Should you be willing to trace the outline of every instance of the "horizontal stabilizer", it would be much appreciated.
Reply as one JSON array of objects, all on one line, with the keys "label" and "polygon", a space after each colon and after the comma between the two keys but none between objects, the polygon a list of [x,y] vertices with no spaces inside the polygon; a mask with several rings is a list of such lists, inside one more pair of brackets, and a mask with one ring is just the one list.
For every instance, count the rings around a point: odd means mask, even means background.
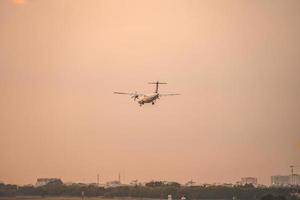
[{"label": "horizontal stabilizer", "polygon": [[160,82],[156,81],[158,82],[148,82],[148,84],[168,84],[165,82]]},{"label": "horizontal stabilizer", "polygon": [[150,82],[147,84],[155,84],[156,86],[155,91],[153,92],[158,93],[158,88],[160,84],[168,84],[166,82],[162,82],[156,81],[158,82]]}]

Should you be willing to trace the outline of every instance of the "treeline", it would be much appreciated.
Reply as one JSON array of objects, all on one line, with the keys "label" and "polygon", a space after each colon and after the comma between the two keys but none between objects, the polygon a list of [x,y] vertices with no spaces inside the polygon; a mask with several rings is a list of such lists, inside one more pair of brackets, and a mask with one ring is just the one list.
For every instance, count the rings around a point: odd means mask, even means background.
[{"label": "treeline", "polygon": [[81,196],[83,191],[85,196],[121,197],[155,198],[166,199],[170,193],[174,199],[179,199],[184,196],[188,199],[231,199],[233,198],[245,200],[253,200],[257,199],[266,200],[295,200],[298,198],[291,194],[299,193],[299,188],[277,188],[271,187],[261,188],[257,188],[250,185],[229,187],[221,186],[190,186],[192,187],[182,186],[177,183],[170,183],[166,184],[163,182],[156,181],[147,183],[144,187],[140,185],[136,186],[123,186],[112,188],[108,188],[98,187],[94,185],[85,186],[78,184],[69,185],[59,184],[50,184],[38,187],[10,185],[0,184],[0,196]]}]

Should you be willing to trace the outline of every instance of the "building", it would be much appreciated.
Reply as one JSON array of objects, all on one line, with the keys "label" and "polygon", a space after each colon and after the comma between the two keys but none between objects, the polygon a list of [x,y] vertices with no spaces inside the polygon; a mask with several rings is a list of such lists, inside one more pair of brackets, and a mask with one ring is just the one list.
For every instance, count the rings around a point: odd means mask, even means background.
[{"label": "building", "polygon": [[292,185],[300,185],[300,175],[298,174],[295,174],[291,175],[279,175],[271,176],[271,184],[272,186],[281,187]]},{"label": "building", "polygon": [[290,178],[289,176],[275,175],[276,176],[271,176],[271,186],[275,186],[279,187],[284,186],[288,186],[290,183]]},{"label": "building", "polygon": [[43,186],[49,184],[63,184],[62,180],[58,178],[38,178],[35,186],[38,187]]},{"label": "building", "polygon": [[241,184],[244,185],[248,184],[257,185],[257,178],[251,177],[245,177],[241,178]]},{"label": "building", "polygon": [[230,188],[234,187],[234,184],[230,183],[224,183],[220,185],[224,187],[229,187]]},{"label": "building", "polygon": [[108,181],[104,187],[107,188],[111,188],[123,186],[122,185],[120,181],[109,181],[109,183]]},{"label": "building", "polygon": [[292,185],[300,185],[300,175],[298,174],[292,174],[294,175],[289,175],[289,184]]}]

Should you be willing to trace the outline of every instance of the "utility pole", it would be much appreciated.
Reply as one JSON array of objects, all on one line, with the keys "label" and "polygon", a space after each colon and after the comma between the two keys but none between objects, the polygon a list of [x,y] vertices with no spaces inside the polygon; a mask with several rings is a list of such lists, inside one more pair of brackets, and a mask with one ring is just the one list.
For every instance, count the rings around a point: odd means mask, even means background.
[{"label": "utility pole", "polygon": [[97,185],[99,188],[99,174],[97,174]]}]

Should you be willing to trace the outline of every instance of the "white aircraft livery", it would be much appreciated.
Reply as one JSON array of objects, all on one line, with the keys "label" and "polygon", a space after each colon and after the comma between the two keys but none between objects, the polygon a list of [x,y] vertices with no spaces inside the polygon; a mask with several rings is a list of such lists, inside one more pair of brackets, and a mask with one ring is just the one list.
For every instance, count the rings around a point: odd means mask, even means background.
[{"label": "white aircraft livery", "polygon": [[141,107],[143,105],[146,103],[152,103],[153,106],[155,104],[157,99],[158,99],[162,96],[166,96],[181,95],[179,94],[163,94],[159,93],[158,89],[160,84],[168,84],[164,82],[160,82],[158,81],[156,82],[149,82],[149,84],[155,84],[156,86],[155,91],[153,93],[149,94],[141,94],[136,92],[132,93],[116,92],[113,93],[115,94],[119,94],[132,96],[130,97],[133,98],[134,101],[139,100],[137,101]]}]

